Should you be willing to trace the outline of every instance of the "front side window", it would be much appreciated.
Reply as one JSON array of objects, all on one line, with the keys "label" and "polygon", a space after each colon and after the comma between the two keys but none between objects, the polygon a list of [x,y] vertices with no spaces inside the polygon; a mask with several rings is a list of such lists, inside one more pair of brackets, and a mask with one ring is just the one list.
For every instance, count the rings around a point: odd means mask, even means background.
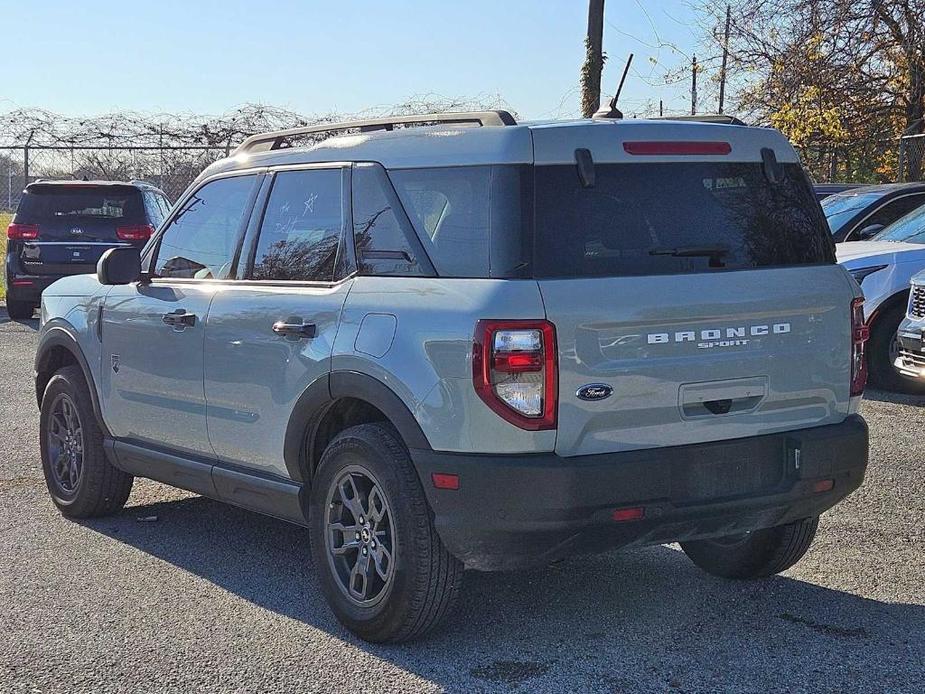
[{"label": "front side window", "polygon": [[882,241],[925,244],[925,205],[909,213],[889,226],[873,238],[873,240]]},{"label": "front side window", "polygon": [[345,216],[342,182],[343,176],[341,169],[312,169],[310,170],[281,172],[276,175],[266,208],[259,235],[251,278],[257,280],[333,282],[343,248]]},{"label": "front side window", "polygon": [[155,276],[169,278],[226,279],[231,276],[236,251],[257,176],[248,175],[219,179],[206,184],[185,201],[161,237],[155,264]]}]

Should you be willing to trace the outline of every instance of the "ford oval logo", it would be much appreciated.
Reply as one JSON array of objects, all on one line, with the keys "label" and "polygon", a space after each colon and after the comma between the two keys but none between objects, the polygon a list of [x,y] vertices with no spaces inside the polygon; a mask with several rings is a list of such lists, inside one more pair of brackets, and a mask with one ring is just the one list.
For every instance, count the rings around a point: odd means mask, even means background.
[{"label": "ford oval logo", "polygon": [[579,399],[587,401],[594,401],[606,399],[613,393],[613,388],[606,384],[589,384],[579,388],[576,394]]}]

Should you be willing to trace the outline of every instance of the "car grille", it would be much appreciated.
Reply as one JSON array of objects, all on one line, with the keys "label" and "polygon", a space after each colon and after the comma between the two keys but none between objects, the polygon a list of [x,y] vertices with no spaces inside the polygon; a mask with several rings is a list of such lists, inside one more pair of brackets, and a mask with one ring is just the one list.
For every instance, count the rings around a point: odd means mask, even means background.
[{"label": "car grille", "polygon": [[912,289],[909,311],[910,316],[917,318],[925,318],[925,286],[919,286],[915,285]]},{"label": "car grille", "polygon": [[900,350],[900,357],[904,365],[921,369],[925,369],[925,353],[917,353],[906,350]]}]

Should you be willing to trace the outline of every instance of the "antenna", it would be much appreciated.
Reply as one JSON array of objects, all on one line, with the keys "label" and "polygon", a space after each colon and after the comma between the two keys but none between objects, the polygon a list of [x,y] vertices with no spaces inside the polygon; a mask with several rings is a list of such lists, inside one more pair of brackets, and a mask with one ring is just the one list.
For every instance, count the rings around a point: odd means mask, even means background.
[{"label": "antenna", "polygon": [[610,101],[607,108],[602,107],[591,117],[595,119],[602,119],[606,118],[619,119],[623,119],[623,113],[617,107],[618,100],[634,56],[634,54],[630,53],[626,62],[616,93]]}]

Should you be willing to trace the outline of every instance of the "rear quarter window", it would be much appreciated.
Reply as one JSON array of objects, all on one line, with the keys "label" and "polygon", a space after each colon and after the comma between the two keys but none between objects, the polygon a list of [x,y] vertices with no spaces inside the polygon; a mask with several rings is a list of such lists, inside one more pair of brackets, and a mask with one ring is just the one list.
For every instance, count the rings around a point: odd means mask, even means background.
[{"label": "rear quarter window", "polygon": [[760,163],[691,163],[607,164],[596,166],[596,185],[582,188],[574,166],[536,167],[536,209],[535,274],[540,277],[659,275],[835,262],[833,247],[822,212],[805,175],[798,164],[781,165],[781,179],[776,183],[769,182]]}]

